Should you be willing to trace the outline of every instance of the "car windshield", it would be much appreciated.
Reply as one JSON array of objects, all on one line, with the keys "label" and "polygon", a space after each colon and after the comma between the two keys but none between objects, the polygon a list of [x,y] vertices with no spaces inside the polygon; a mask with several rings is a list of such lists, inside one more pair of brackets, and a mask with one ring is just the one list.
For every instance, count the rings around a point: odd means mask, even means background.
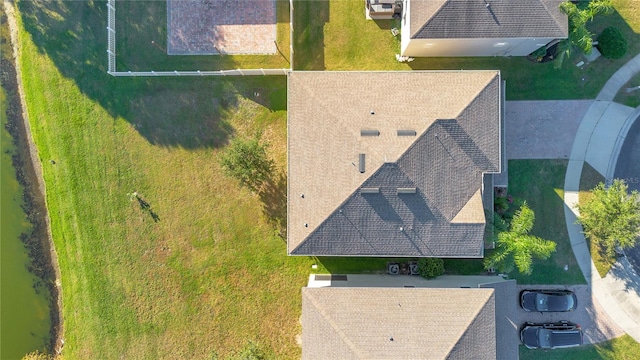
[{"label": "car windshield", "polygon": [[539,346],[543,348],[546,348],[551,346],[551,331],[547,329],[538,329],[538,336]]}]

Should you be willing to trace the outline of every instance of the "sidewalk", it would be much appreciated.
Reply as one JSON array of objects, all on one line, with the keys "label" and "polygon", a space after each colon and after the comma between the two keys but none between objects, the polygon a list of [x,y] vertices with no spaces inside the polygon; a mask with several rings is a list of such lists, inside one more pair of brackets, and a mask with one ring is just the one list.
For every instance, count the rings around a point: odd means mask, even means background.
[{"label": "sidewalk", "polygon": [[578,193],[582,168],[585,161],[609,180],[612,176],[621,145],[631,124],[638,117],[638,110],[612,102],[618,90],[632,77],[640,71],[640,54],[632,59],[614,74],[605,85],[583,118],[579,127],[573,145],[566,174],[564,189],[565,217],[573,251],[586,280],[592,289],[592,293],[608,314],[625,332],[640,343],[640,277],[624,259],[618,262],[604,278],[600,277],[592,260],[580,225],[576,224],[576,219],[580,212],[573,206],[578,202]]}]

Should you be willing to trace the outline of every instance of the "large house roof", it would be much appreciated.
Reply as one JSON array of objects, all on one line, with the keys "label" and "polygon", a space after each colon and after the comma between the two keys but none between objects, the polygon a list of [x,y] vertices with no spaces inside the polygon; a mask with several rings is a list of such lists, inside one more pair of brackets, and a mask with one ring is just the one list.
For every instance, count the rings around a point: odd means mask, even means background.
[{"label": "large house roof", "polygon": [[410,10],[409,17],[411,38],[437,39],[458,38],[547,38],[551,37],[564,38],[568,36],[568,18],[559,8],[560,0],[410,0],[409,6]]},{"label": "large house roof", "polygon": [[500,172],[500,77],[498,71],[454,72],[414,72],[294,72],[289,74],[288,115],[288,253],[294,255],[426,256],[449,257],[481,257],[483,253],[483,236],[485,220],[480,191],[483,172]]},{"label": "large house roof", "polygon": [[417,359],[421,358],[438,359],[496,359],[495,304],[493,289],[445,289],[423,288],[302,288],[302,359]]}]

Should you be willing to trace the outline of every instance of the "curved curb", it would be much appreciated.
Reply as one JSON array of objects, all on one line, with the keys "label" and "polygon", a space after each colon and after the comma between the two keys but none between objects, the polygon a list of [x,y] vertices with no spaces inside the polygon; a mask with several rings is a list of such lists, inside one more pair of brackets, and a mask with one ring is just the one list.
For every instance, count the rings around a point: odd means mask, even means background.
[{"label": "curved curb", "polygon": [[596,100],[612,101],[619,90],[636,74],[640,72],[640,53],[630,60],[611,76],[597,96]]},{"label": "curved curb", "polygon": [[[574,141],[565,177],[564,190],[565,218],[572,249],[585,279],[592,289],[592,293],[610,318],[631,337],[640,343],[640,317],[634,315],[640,311],[640,304],[634,303],[634,294],[624,288],[625,283],[633,282],[634,277],[627,272],[613,276],[611,270],[604,279],[599,274],[591,257],[583,231],[582,226],[576,222],[579,212],[575,206],[578,202],[580,181],[582,170],[588,151],[596,132],[599,122],[603,119],[603,115],[617,93],[631,77],[640,72],[640,53],[617,71],[607,82],[583,118],[581,122]],[[640,106],[627,116],[616,136],[614,146],[610,149],[609,160],[606,172],[608,180],[612,177],[620,150],[630,127],[640,114]],[[614,267],[623,265],[618,262]]]},{"label": "curved curb", "polygon": [[605,181],[613,181],[615,171],[620,152],[630,128],[640,116],[640,106],[638,106],[627,118],[617,137],[609,163],[605,177]]}]

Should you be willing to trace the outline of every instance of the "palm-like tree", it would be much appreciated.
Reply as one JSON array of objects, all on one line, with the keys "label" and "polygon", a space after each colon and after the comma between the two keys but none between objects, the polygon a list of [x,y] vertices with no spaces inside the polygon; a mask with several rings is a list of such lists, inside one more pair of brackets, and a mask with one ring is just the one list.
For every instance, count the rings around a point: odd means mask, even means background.
[{"label": "palm-like tree", "polygon": [[546,240],[529,234],[533,227],[535,219],[535,214],[524,201],[520,209],[516,212],[511,222],[509,230],[504,232],[500,232],[497,236],[496,247],[495,251],[484,261],[487,268],[495,268],[502,272],[512,272],[515,266],[520,273],[529,275],[532,271],[533,258],[546,259],[556,250],[556,243],[552,241]]},{"label": "palm-like tree", "polygon": [[570,1],[566,1],[560,4],[561,10],[568,16],[569,24],[569,39],[563,41],[559,44],[558,59],[555,66],[559,69],[562,65],[564,58],[569,56],[573,45],[581,49],[586,54],[591,52],[593,45],[593,35],[586,27],[587,23],[593,20],[596,15],[602,14],[606,15],[613,12],[613,6],[610,0],[594,0],[589,2],[587,6],[580,8],[574,3]]}]

